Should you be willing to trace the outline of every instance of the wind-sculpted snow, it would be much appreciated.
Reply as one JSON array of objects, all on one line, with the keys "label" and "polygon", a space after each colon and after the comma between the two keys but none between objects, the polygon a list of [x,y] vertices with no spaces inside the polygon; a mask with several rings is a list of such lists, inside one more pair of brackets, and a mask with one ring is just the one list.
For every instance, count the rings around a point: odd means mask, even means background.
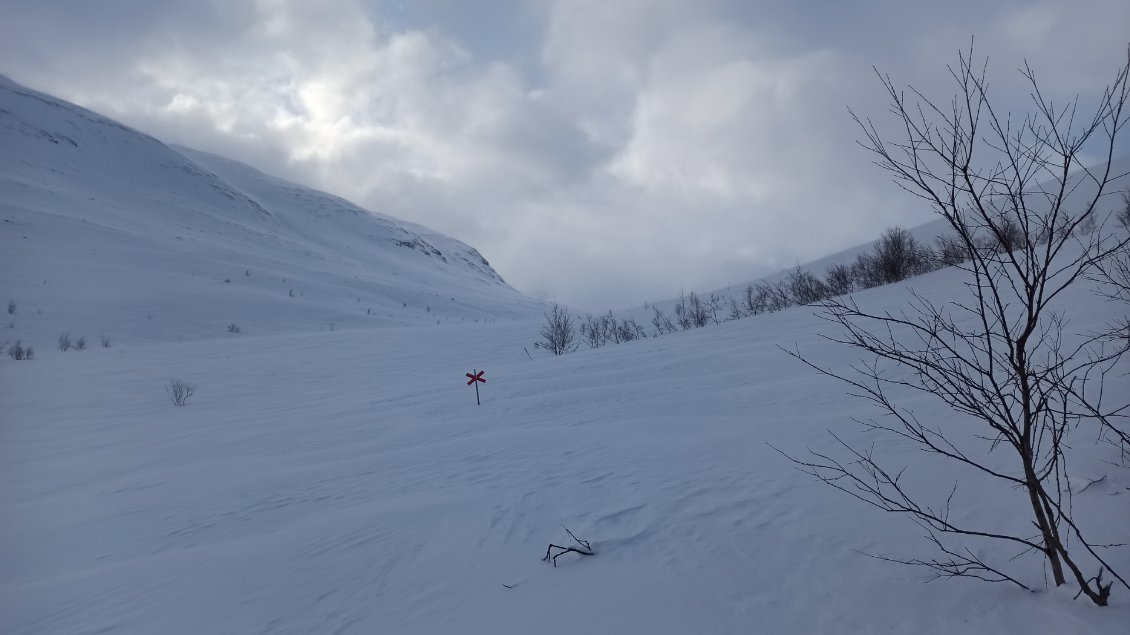
[{"label": "wind-sculpted snow", "polygon": [[[1021,494],[947,467],[892,439],[872,438],[848,419],[875,413],[777,348],[795,346],[835,370],[859,360],[817,336],[829,327],[806,307],[563,357],[524,353],[535,323],[423,326],[114,347],[78,353],[46,350],[34,361],[0,363],[4,408],[0,454],[0,631],[7,633],[749,633],[1123,633],[1130,620],[1130,597],[1116,589],[1112,607],[1099,609],[1065,589],[1035,593],[970,581],[923,583],[928,573],[871,559],[858,552],[923,556],[927,547],[913,523],[868,507],[803,475],[766,444],[797,453],[831,449],[828,428],[855,444],[873,440],[893,465],[907,465],[906,486],[944,498],[957,479],[960,513],[1009,527],[1025,522]],[[1130,478],[1110,447],[1094,443],[1094,430],[1078,430],[1071,468],[1074,509],[1111,542],[1123,541],[1130,521]],[[1092,331],[1123,311],[1082,287],[1063,299],[1073,332]],[[541,561],[548,544],[570,540],[562,525],[593,545],[596,556],[561,556],[557,569]],[[916,291],[948,298],[963,288],[957,271],[945,270],[914,280]],[[947,426],[965,425],[943,406],[914,393],[898,395],[922,418]],[[866,306],[900,307],[909,291],[904,283],[858,294]],[[170,376],[192,382],[197,390],[185,407],[173,407],[162,390]],[[1038,560],[1021,560],[1011,570],[1042,589]],[[464,378],[471,368],[486,369],[480,407]],[[1124,363],[1108,389],[1129,390]]]}]

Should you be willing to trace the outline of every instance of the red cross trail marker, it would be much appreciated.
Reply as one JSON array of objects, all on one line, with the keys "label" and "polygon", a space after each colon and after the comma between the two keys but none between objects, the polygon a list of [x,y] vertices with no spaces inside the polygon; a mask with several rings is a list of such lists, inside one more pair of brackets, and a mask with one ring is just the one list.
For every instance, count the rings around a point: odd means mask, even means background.
[{"label": "red cross trail marker", "polygon": [[485,371],[480,371],[476,369],[473,369],[472,373],[467,373],[465,374],[468,379],[467,385],[474,385],[476,393],[476,401],[477,405],[481,405],[479,393],[478,383],[486,383],[487,380],[483,377]]}]

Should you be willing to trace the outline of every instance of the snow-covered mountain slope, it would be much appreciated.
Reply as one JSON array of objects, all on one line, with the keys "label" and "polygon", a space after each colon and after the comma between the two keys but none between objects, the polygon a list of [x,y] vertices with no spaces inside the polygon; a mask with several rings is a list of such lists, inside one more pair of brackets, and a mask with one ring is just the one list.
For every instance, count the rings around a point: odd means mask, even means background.
[{"label": "snow-covered mountain slope", "polygon": [[[1013,548],[972,544],[1039,592],[969,580],[924,583],[931,572],[880,562],[857,551],[912,558],[935,555],[909,519],[877,511],[802,474],[766,444],[794,453],[835,450],[829,428],[851,443],[870,444],[895,466],[909,466],[902,483],[940,505],[956,481],[953,518],[1023,534],[1030,531],[1023,493],[939,461],[898,439],[873,436],[849,420],[876,412],[778,349],[795,345],[835,372],[860,359],[818,336],[830,327],[802,306],[782,312],[556,358],[524,355],[536,323],[454,324],[137,345],[67,354],[49,351],[30,363],[0,359],[0,632],[24,635],[86,633],[390,633],[913,633],[932,634],[1066,633],[1123,634],[1130,621],[1130,593],[1118,586],[1110,607],[1099,609],[1066,588],[1046,591],[1038,557],[1009,562]],[[1084,424],[1072,433],[1073,507],[1101,543],[1125,542],[1130,520],[1130,472],[1117,465],[1117,453]],[[1071,333],[1091,331],[1126,312],[1082,284],[1060,300]],[[958,430],[968,424],[937,401],[906,390],[896,397],[924,421]],[[965,293],[960,272],[951,268],[914,279],[915,291],[943,301]],[[541,560],[549,543],[570,544],[562,525],[593,545],[595,557],[563,556],[557,568]],[[903,283],[856,294],[864,307],[904,307],[909,289]],[[186,407],[173,407],[162,390],[170,375],[197,385]],[[1126,360],[1110,374],[1110,394],[1130,392]],[[486,369],[480,407],[463,377],[472,368]],[[1130,567],[1130,552],[1111,550],[1106,556],[1124,572]],[[1003,451],[984,457],[995,468],[1009,467]]]},{"label": "snow-covered mountain slope", "polygon": [[63,330],[118,341],[164,341],[223,337],[232,322],[246,333],[274,333],[363,326],[505,319],[538,314],[540,304],[510,288],[473,248],[419,226],[366,211],[342,199],[265,175],[235,161],[167,145],[97,114],[0,78],[0,292],[3,302],[15,301],[17,313],[5,316],[0,341],[19,339],[44,346]]},{"label": "snow-covered mountain slope", "polygon": [[[862,254],[872,252],[880,238],[790,268],[776,272],[751,281],[712,290],[694,290],[705,298],[712,294],[728,298],[742,299],[747,287],[761,283],[777,283],[798,268],[824,278],[829,267],[835,264],[851,265]],[[1100,202],[1096,217],[1107,224],[1107,229],[1119,230],[1113,216],[1124,204],[1120,194],[1130,190],[1130,154],[1113,159],[1109,164],[1111,181],[1105,190],[1106,194]],[[1077,171],[1069,181],[1068,193],[1065,198],[1065,208],[1069,210],[1081,210],[1095,194],[1095,185],[1082,171]],[[906,229],[921,245],[935,248],[939,237],[951,235],[953,231],[944,219],[940,217]],[[652,316],[651,306],[658,307],[670,315],[677,300],[672,297],[649,303],[648,307],[636,307],[614,311],[618,317],[635,319],[641,324],[647,324]],[[1089,168],[1092,173],[1100,175],[1106,170],[1107,164],[1103,163]],[[1041,204],[1034,195],[1029,203],[1035,207]],[[877,177],[881,178],[883,174],[877,170]]]}]

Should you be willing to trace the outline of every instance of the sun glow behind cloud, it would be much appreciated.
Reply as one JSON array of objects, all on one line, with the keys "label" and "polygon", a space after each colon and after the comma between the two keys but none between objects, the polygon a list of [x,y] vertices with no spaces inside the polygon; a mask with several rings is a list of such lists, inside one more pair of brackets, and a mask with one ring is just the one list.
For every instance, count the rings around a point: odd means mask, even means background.
[{"label": "sun glow behind cloud", "polygon": [[467,6],[442,0],[423,3],[269,0],[206,3],[166,0],[149,2],[15,3],[0,29],[0,52],[13,79],[104,112],[166,140],[216,152],[453,235],[479,248],[513,285],[597,310],[740,281],[870,239],[892,223],[913,224],[929,218],[925,210],[889,185],[858,148],[846,107],[881,118],[884,106],[871,65],[946,99],[945,66],[974,34],[1009,107],[1027,107],[1013,69],[1028,57],[1052,90],[1069,95],[1101,86],[1125,53],[1130,7],[1124,1],[1092,0],[1070,10],[1057,3],[995,3],[990,9],[964,0],[946,9],[891,1],[848,7],[841,3],[737,2],[524,2],[497,0]]}]

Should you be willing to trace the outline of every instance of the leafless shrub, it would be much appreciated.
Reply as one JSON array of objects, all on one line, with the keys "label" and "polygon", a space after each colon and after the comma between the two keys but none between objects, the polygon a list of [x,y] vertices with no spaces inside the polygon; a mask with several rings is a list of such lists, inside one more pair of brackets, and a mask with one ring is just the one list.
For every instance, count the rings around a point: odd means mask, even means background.
[{"label": "leafless shrub", "polygon": [[658,334],[662,335],[673,332],[676,330],[675,324],[667,314],[666,314],[656,306],[652,308],[654,311],[651,322],[655,327]]},{"label": "leafless shrub", "polygon": [[831,296],[844,295],[855,291],[855,280],[850,266],[842,263],[829,265],[825,275],[825,283]]},{"label": "leafless shrub", "polygon": [[625,342],[643,339],[647,337],[644,327],[640,325],[632,319],[622,319],[618,327],[620,332],[619,336],[621,341]]},{"label": "leafless shrub", "polygon": [[799,305],[807,305],[822,301],[831,295],[827,285],[812,273],[798,268],[791,272],[788,277],[789,296],[792,302]]},{"label": "leafless shrub", "polygon": [[[999,253],[1010,253],[1020,248],[1026,241],[1027,237],[1019,221],[1007,214],[1000,214],[998,218],[988,224],[986,239],[982,244]],[[1056,226],[1046,228],[1048,232],[1053,234],[1053,239],[1058,238],[1055,236]],[[1069,234],[1071,230],[1059,229]],[[1047,240],[1044,236],[1039,237]]]},{"label": "leafless shrub", "polygon": [[766,312],[775,312],[780,311],[792,306],[793,302],[786,281],[782,280],[773,283],[761,283],[756,285],[758,297],[757,303],[765,307]]},{"label": "leafless shrub", "polygon": [[58,338],[57,345],[60,351],[66,352],[71,348],[73,344],[69,333],[65,332],[60,334]]},{"label": "leafless shrub", "polygon": [[606,344],[602,327],[601,328],[600,319],[588,314],[580,323],[579,327],[581,340],[591,348],[597,348]]},{"label": "leafless shrub", "polygon": [[111,348],[111,340],[107,336],[103,335],[100,338],[102,348]]},{"label": "leafless shrub", "polygon": [[184,406],[189,398],[194,394],[195,386],[187,383],[179,379],[171,378],[165,388],[167,395],[175,406]]},{"label": "leafless shrub", "polygon": [[24,347],[18,339],[16,343],[8,348],[8,353],[11,358],[18,361],[31,360],[34,356],[34,352],[31,346]]},{"label": "leafless shrub", "polygon": [[241,332],[240,327],[234,323],[228,324],[227,331],[230,333],[237,334]]},{"label": "leafless shrub", "polygon": [[701,328],[707,325],[714,318],[715,312],[713,304],[705,301],[695,292],[691,292],[688,296],[687,301],[687,314],[691,325],[695,328]]},{"label": "leafless shrub", "polygon": [[598,317],[588,315],[581,322],[579,327],[581,339],[591,348],[596,348],[609,344],[617,344],[647,337],[646,333],[642,326],[630,319],[617,320],[610,310],[609,313]]},{"label": "leafless shrub", "polygon": [[852,268],[853,277],[864,289],[902,281],[907,278],[925,273],[932,269],[933,254],[929,249],[919,244],[910,232],[897,226],[886,229],[869,254],[861,254]]},{"label": "leafless shrub", "polygon": [[681,293],[673,309],[675,320],[681,330],[689,330],[693,326],[688,299],[684,293]]},{"label": "leafless shrub", "polygon": [[936,238],[937,247],[935,251],[938,264],[943,267],[956,266],[970,259],[970,255],[964,244],[959,237],[951,234],[946,234]]},{"label": "leafless shrub", "polygon": [[14,300],[10,300],[7,305],[7,311],[9,315],[15,315],[17,311],[17,304]]},{"label": "leafless shrub", "polygon": [[[1114,424],[1130,407],[1130,396],[1103,390],[1107,373],[1128,349],[1101,333],[1068,345],[1064,319],[1052,303],[1074,284],[1127,250],[1128,237],[1103,231],[1082,235],[1076,230],[1097,212],[1116,174],[1109,171],[1117,134],[1130,122],[1130,49],[1126,60],[1099,99],[1093,116],[1077,112],[1077,99],[1065,112],[1044,97],[1029,66],[1024,68],[1036,112],[1021,119],[995,111],[988,97],[984,67],[974,66],[971,50],[951,72],[959,91],[954,101],[939,106],[914,89],[905,91],[880,74],[902,137],[889,143],[869,120],[855,117],[876,160],[905,190],[928,202],[953,230],[970,260],[957,266],[967,273],[970,297],[941,306],[916,294],[905,312],[869,311],[847,298],[825,302],[826,317],[842,330],[834,340],[858,350],[870,360],[842,373],[820,367],[794,350],[788,352],[818,371],[849,384],[851,392],[872,402],[883,416],[863,423],[870,429],[909,441],[925,451],[951,460],[950,465],[1014,488],[1030,508],[1030,525],[1020,529],[991,525],[972,514],[951,512],[957,486],[941,504],[926,504],[872,449],[855,447],[835,436],[841,456],[814,451],[808,459],[793,458],[803,471],[869,504],[915,521],[942,555],[929,558],[884,558],[929,567],[939,574],[1026,585],[1003,570],[1013,558],[953,545],[951,541],[994,540],[1040,556],[1057,587],[1071,578],[1094,604],[1106,606],[1114,583],[1130,588],[1100,544],[1090,540],[1086,523],[1073,510],[1066,468],[1071,450],[1067,436],[1086,422],[1118,433]],[[920,391],[979,423],[981,429],[964,436],[959,427],[933,425],[893,401],[896,390]],[[1078,161],[1084,147],[1106,159],[1105,167],[1093,171]],[[994,452],[1006,452],[1009,463],[985,460]],[[1081,195],[1080,180],[1095,192]]]},{"label": "leafless shrub", "polygon": [[554,304],[550,312],[545,314],[545,323],[539,331],[541,339],[538,344],[550,351],[555,355],[560,355],[577,350],[577,337],[576,318],[564,307]]},{"label": "leafless shrub", "polygon": [[757,315],[765,311],[765,307],[759,302],[758,291],[756,285],[750,284],[745,289],[742,296],[742,306],[745,313],[750,316]]},{"label": "leafless shrub", "polygon": [[79,336],[76,340],[73,347],[77,350],[86,350],[87,346],[86,338],[83,336]]},{"label": "leafless shrub", "polygon": [[742,304],[731,297],[728,301],[728,319],[733,320],[741,319],[747,316]]},{"label": "leafless shrub", "polygon": [[1082,237],[1094,233],[1098,227],[1095,215],[1092,214],[1081,220],[1081,221],[1076,228],[1076,235]]}]

